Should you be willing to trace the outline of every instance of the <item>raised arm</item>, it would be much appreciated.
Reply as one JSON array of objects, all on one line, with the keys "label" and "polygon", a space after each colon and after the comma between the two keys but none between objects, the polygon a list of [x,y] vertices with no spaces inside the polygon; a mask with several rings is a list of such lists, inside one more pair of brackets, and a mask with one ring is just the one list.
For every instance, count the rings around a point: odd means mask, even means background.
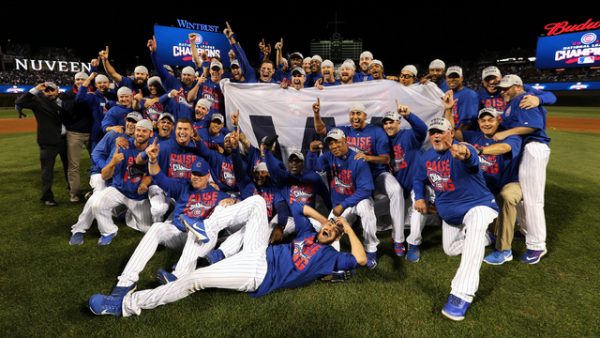
[{"label": "raised arm", "polygon": [[367,257],[362,243],[354,231],[345,218],[341,217],[336,218],[336,224],[343,226],[344,232],[348,237],[351,247],[351,252],[358,264],[362,266],[366,265],[367,261]]},{"label": "raised arm", "polygon": [[318,96],[317,100],[312,106],[313,111],[314,115],[314,126],[316,133],[323,136],[326,135],[327,131],[326,127],[323,121],[320,116],[320,99]]},{"label": "raised arm", "polygon": [[116,71],[114,67],[110,64],[109,59],[109,46],[106,46],[105,50],[101,50],[99,53],[99,57],[101,60],[105,70],[110,77],[117,83],[121,82],[123,77]]}]

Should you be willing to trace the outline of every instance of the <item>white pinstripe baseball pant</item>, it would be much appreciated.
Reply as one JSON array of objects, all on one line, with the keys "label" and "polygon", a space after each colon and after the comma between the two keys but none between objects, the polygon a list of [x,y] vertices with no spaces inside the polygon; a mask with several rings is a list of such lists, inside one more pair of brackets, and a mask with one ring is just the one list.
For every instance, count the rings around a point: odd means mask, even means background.
[{"label": "white pinstripe baseball pant", "polygon": [[204,221],[205,230],[209,239],[208,243],[199,242],[194,234],[189,233],[181,256],[173,273],[178,278],[195,270],[198,257],[206,257],[209,252],[215,247],[218,239],[218,235],[220,231],[227,228],[231,231],[238,231],[254,217],[256,222],[263,221],[258,219],[264,212],[266,225],[269,229],[266,213],[266,203],[261,196],[256,195],[248,198],[229,207],[217,206],[211,216]]},{"label": "white pinstripe baseball pant", "polygon": [[[240,209],[246,213],[246,230],[243,243],[243,250],[238,254],[210,266],[198,269],[185,275],[173,282],[156,288],[132,293],[125,296],[123,303],[123,316],[139,315],[143,309],[150,309],[179,300],[199,290],[207,288],[222,288],[248,292],[255,291],[263,281],[267,271],[266,251],[271,231],[268,224],[266,204],[260,195],[248,199],[255,199],[252,204]],[[214,221],[219,226],[232,223],[232,219],[225,219],[231,213],[224,213],[222,222]],[[260,198],[261,202],[254,198]]]},{"label": "white pinstripe baseball pant", "polygon": [[450,256],[454,256],[462,254],[461,261],[458,269],[451,284],[451,294],[455,295],[468,302],[472,302],[474,296],[478,288],[479,282],[479,271],[484,257],[485,247],[491,243],[486,236],[486,231],[490,223],[498,216],[498,212],[491,208],[486,206],[477,206],[469,210],[465,215],[463,219],[464,226],[453,226],[448,224],[444,221],[442,226],[443,230],[443,248],[445,253]]},{"label": "white pinstripe baseball pant", "polygon": [[386,195],[389,199],[389,209],[392,222],[392,237],[394,242],[403,243],[405,239],[404,232],[405,210],[405,202],[402,187],[394,176],[388,172],[384,172],[377,176],[375,183],[375,191]]},{"label": "white pinstripe baseball pant", "polygon": [[[341,216],[347,218],[349,214],[360,216],[363,229],[363,242],[366,252],[370,253],[377,252],[377,246],[379,241],[376,235],[376,219],[374,211],[374,203],[372,198],[362,199],[357,205],[345,209]],[[328,218],[335,218],[332,211]]]},{"label": "white pinstripe baseball pant", "polygon": [[91,226],[93,222],[94,218],[92,209],[92,205],[99,195],[100,192],[106,188],[106,184],[104,180],[102,180],[101,174],[94,174],[90,176],[90,180],[89,184],[93,189],[93,193],[86,202],[82,211],[78,218],[77,223],[72,226],[71,233],[85,233]]},{"label": "white pinstripe baseball pant", "polygon": [[[135,221],[135,225],[134,229],[144,232],[148,231],[152,223],[152,217],[150,211],[149,201],[146,199],[140,201],[127,198],[117,189],[111,186],[102,191],[92,205],[92,210],[98,224],[99,232],[104,236],[118,232],[118,228],[114,223],[112,217],[112,210],[119,205],[125,205],[130,212],[131,210],[131,215]],[[127,222],[128,225],[133,223]]]},{"label": "white pinstripe baseball pant", "polygon": [[524,212],[524,216],[527,230],[526,241],[527,249],[534,250],[546,250],[546,223],[544,211],[544,198],[546,179],[546,169],[549,161],[550,153],[550,148],[546,144],[538,142],[529,142],[524,146],[522,158],[519,168],[519,180],[523,194]]}]

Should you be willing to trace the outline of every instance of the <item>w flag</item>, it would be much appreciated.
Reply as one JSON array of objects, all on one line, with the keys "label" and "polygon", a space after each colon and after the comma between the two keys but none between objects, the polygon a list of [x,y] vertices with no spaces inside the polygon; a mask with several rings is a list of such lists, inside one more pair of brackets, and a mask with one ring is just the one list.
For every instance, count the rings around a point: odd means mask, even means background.
[{"label": "w flag", "polygon": [[[322,90],[315,88],[306,88],[298,90],[292,88],[284,89],[275,84],[238,84],[224,80],[220,83],[224,93],[227,117],[239,110],[240,114],[240,126],[253,145],[257,146],[262,137],[275,134],[279,135],[279,141],[284,159],[294,150],[307,151],[311,141],[321,138],[314,131],[312,104],[320,99],[320,115],[327,126],[349,125],[349,110],[354,102],[360,102],[365,105],[368,119],[372,123],[379,123],[386,112],[397,109],[395,100],[410,107],[411,111],[427,123],[432,117],[443,116],[443,108],[441,100],[433,100],[422,95],[416,91],[389,80],[362,82],[357,84],[328,87]],[[408,122],[402,121],[402,128],[409,128]]]}]

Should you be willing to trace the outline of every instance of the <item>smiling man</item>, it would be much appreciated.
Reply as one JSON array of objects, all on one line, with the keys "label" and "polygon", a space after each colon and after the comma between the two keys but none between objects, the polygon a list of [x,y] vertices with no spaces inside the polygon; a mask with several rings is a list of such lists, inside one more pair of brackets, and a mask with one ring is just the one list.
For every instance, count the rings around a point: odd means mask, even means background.
[{"label": "smiling man", "polygon": [[[115,296],[93,295],[89,300],[90,310],[97,315],[129,316],[140,315],[143,309],[150,309],[185,298],[196,291],[208,288],[221,288],[251,293],[251,297],[259,297],[283,288],[294,288],[306,285],[337,270],[347,270],[366,263],[366,255],[360,241],[346,220],[342,218],[333,223],[308,206],[293,206],[292,211],[298,231],[296,238],[290,244],[268,245],[271,231],[267,221],[266,207],[261,197],[254,196],[255,201],[262,202],[260,207],[246,208],[242,211],[248,218],[245,231],[243,248],[241,252],[210,266],[198,269],[172,282],[157,288]],[[337,252],[330,244],[339,239],[343,234],[347,234],[351,247],[351,253]],[[318,218],[323,225],[319,233],[315,233],[308,217]]]}]

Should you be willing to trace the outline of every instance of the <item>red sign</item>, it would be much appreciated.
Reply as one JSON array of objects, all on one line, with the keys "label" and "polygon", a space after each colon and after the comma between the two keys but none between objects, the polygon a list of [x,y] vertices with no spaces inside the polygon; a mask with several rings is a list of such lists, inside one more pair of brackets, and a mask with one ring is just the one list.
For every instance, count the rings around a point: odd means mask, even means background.
[{"label": "red sign", "polygon": [[559,35],[565,33],[575,32],[580,31],[592,30],[600,28],[600,21],[593,21],[590,17],[586,22],[578,24],[571,24],[567,21],[545,24],[544,28],[548,31],[546,35],[549,36]]}]

